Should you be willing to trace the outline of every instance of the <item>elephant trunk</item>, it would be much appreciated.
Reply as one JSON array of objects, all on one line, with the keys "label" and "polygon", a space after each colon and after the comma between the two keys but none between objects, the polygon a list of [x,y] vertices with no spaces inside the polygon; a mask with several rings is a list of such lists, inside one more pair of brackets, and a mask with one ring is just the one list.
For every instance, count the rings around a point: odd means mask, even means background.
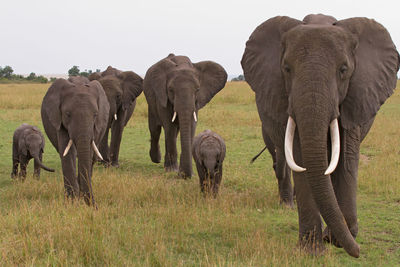
[{"label": "elephant trunk", "polygon": [[181,140],[181,151],[179,171],[180,175],[184,178],[190,178],[192,174],[192,126],[193,112],[186,112],[178,113],[179,117],[179,121]]},{"label": "elephant trunk", "polygon": [[37,155],[34,155],[33,157],[36,164],[37,164],[43,169],[50,172],[55,172],[55,170],[46,166],[42,163]]},{"label": "elephant trunk", "polygon": [[328,156],[327,141],[329,125],[332,119],[332,113],[325,107],[329,106],[323,98],[319,99],[315,94],[312,96],[305,96],[313,101],[313,103],[295,110],[296,118],[298,125],[298,129],[302,159],[305,170],[305,175],[310,186],[313,197],[322,216],[334,235],[349,255],[355,257],[359,257],[359,246],[355,241],[348,228],[344,217],[340,209],[335,195],[330,176],[324,174],[328,166]]},{"label": "elephant trunk", "polygon": [[92,192],[91,180],[92,170],[92,164],[93,152],[91,146],[92,140],[88,137],[79,137],[76,143],[78,162],[78,182],[80,189],[80,191],[84,198],[86,204],[90,205],[94,205],[94,200]]}]

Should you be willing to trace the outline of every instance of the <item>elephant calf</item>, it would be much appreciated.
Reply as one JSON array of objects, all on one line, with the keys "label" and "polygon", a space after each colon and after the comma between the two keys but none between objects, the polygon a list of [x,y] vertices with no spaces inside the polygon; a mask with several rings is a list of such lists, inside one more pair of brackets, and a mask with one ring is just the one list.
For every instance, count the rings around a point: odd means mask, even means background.
[{"label": "elephant calf", "polygon": [[223,139],[216,133],[210,130],[206,130],[195,136],[192,147],[192,154],[195,161],[199,177],[201,190],[204,193],[209,193],[212,189],[212,193],[215,198],[218,193],[218,189],[222,179],[222,166],[226,151],[226,147]]},{"label": "elephant calf", "polygon": [[23,181],[26,177],[26,168],[28,164],[30,159],[34,158],[34,176],[38,178],[40,177],[40,168],[50,172],[54,172],[54,169],[48,168],[42,164],[42,153],[44,152],[45,140],[43,135],[37,127],[29,125],[24,123],[15,130],[13,137],[13,143],[12,158],[13,164],[11,176],[12,178],[16,178],[18,171],[18,166],[20,163],[20,176]]}]

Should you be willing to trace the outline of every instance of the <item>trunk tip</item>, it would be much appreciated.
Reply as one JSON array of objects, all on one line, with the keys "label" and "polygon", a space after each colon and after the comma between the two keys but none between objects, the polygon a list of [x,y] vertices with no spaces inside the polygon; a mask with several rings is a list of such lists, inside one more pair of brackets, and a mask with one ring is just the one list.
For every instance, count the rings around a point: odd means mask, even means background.
[{"label": "trunk tip", "polygon": [[345,249],[348,254],[353,257],[358,258],[359,258],[360,251],[360,247],[356,242],[351,248]]}]

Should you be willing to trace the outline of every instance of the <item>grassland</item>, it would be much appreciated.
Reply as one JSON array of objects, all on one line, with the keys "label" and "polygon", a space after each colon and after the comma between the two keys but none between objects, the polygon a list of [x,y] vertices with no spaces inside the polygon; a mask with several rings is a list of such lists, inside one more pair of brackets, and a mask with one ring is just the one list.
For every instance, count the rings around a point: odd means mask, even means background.
[{"label": "grassland", "polygon": [[80,203],[68,203],[64,201],[60,159],[48,140],[44,156],[44,164],[57,169],[56,173],[43,172],[39,181],[32,178],[33,162],[29,166],[27,180],[23,183],[10,179],[12,132],[23,122],[36,125],[41,129],[40,110],[41,101],[49,85],[37,84],[4,84],[0,86],[0,266],[84,265],[89,266],[317,266],[400,266],[400,90],[387,101],[378,114],[374,125],[361,148],[363,156],[360,164],[358,197],[359,233],[357,240],[361,247],[361,255],[359,259],[350,258],[343,250],[328,245],[324,256],[314,257],[303,253],[297,248],[298,224],[296,209],[285,208],[278,204],[277,184],[273,174],[271,158],[266,152],[253,164],[249,164],[250,159],[263,147],[260,125],[253,94],[246,83],[238,82],[228,84],[199,114],[198,132],[210,128],[219,133],[226,141],[227,155],[224,164],[224,174],[220,195],[217,199],[205,199],[200,195],[197,174],[190,180],[180,180],[173,174],[164,172],[162,164],[152,164],[148,155],[149,135],[147,127],[147,105],[143,95],[139,96],[137,108],[124,133],[121,150],[120,168],[105,169],[101,166],[96,166],[93,176],[94,192],[99,208],[95,210]]}]

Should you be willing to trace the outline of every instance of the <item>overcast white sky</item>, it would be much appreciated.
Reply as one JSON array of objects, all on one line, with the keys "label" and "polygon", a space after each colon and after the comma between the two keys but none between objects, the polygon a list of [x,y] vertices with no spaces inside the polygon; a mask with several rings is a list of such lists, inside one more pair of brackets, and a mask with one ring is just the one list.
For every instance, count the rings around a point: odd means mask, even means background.
[{"label": "overcast white sky", "polygon": [[279,15],[286,15],[300,20],[306,15],[312,13],[322,13],[331,15],[339,19],[362,16],[375,19],[388,29],[398,49],[400,49],[400,0],[333,0],[329,1],[319,0],[311,0],[291,1],[287,0],[267,1],[200,0],[195,1],[185,0],[166,0],[162,1],[144,0],[127,1],[121,0],[71,0],[67,1],[51,0],[4,0],[0,5],[0,66],[10,65],[14,69],[14,73],[25,74],[32,72],[37,74],[66,73],[73,65],[77,65],[82,69],[104,69],[109,65],[125,70],[131,70],[143,75],[150,66],[170,53],[189,56],[193,62],[212,60],[222,64],[230,75],[242,73],[240,62],[247,39],[255,28],[269,18]]}]

